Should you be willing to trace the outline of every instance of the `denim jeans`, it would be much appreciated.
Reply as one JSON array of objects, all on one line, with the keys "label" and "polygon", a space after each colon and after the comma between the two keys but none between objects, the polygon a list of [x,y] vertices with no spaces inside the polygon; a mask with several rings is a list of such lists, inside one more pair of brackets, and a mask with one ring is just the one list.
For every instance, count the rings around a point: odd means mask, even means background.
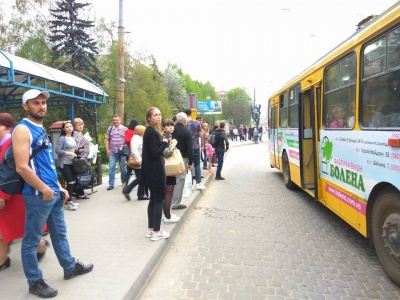
[{"label": "denim jeans", "polygon": [[258,135],[253,137],[255,145],[256,144],[258,144]]},{"label": "denim jeans", "polygon": [[114,186],[115,180],[115,170],[117,162],[119,162],[119,164],[121,175],[121,183],[124,183],[126,179],[126,157],[122,156],[119,156],[117,153],[111,152],[109,158],[109,186]]},{"label": "denim jeans", "polygon": [[[130,183],[126,186],[123,192],[129,194],[135,187],[135,186],[139,184],[141,175],[141,169],[133,169],[136,178]],[[144,196],[144,192],[143,190],[140,194],[138,190],[138,196]],[[125,181],[128,183],[129,181],[130,180]]]},{"label": "denim jeans", "polygon": [[36,251],[42,237],[42,230],[46,222],[48,226],[53,247],[59,263],[64,270],[64,274],[68,274],[72,272],[77,264],[75,258],[71,256],[69,245],[67,238],[67,231],[64,217],[63,202],[61,198],[60,191],[52,200],[46,201],[42,200],[41,196],[33,195],[22,195],[26,210],[24,234],[21,247],[22,262],[25,275],[30,286],[39,280],[43,278],[42,271],[39,269]]},{"label": "denim jeans", "polygon": [[203,152],[203,167],[206,168],[208,167],[207,154],[206,149],[204,149]]},{"label": "denim jeans", "polygon": [[[200,161],[200,157],[201,149],[193,149],[194,155],[194,171],[197,185],[199,183],[201,183],[201,172]],[[192,173],[193,175],[193,172]]]},{"label": "denim jeans", "polygon": [[221,172],[223,165],[223,161],[225,152],[224,149],[220,148],[216,148],[216,154],[218,162],[217,170],[216,173],[216,177],[221,177]]}]

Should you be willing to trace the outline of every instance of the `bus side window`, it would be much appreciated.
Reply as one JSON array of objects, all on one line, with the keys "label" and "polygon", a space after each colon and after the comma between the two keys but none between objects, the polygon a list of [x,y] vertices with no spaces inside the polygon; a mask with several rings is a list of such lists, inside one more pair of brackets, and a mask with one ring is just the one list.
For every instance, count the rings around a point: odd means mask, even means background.
[{"label": "bus side window", "polygon": [[280,127],[283,128],[287,128],[288,124],[288,94],[289,93],[285,92],[284,93],[280,95]]}]

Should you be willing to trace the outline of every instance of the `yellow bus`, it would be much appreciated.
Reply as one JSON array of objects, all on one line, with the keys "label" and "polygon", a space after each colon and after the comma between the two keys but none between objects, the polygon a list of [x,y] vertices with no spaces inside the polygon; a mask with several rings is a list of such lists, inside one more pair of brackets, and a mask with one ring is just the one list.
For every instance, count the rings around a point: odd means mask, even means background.
[{"label": "yellow bus", "polygon": [[372,19],[352,35],[307,69],[284,85],[269,98],[268,116],[269,152],[271,166],[283,172],[283,181],[288,189],[300,188],[334,212],[363,235],[371,239],[384,270],[393,281],[400,285],[400,72],[400,6],[399,2],[378,16]]}]

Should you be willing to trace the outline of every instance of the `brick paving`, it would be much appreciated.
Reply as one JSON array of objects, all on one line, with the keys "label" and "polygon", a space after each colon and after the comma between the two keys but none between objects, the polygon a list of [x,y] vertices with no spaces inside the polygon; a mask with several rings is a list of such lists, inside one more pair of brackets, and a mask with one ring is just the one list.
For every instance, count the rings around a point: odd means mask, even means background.
[{"label": "brick paving", "polygon": [[173,299],[400,299],[400,288],[385,275],[369,242],[329,210],[301,191],[289,191],[284,187],[281,174],[269,166],[266,143],[251,145],[247,143],[239,147],[232,147],[223,169],[222,176],[226,177],[226,181],[213,181],[200,199],[194,205],[192,213],[186,217],[184,223],[163,260],[141,296],[140,300]]},{"label": "brick paving", "polygon": [[[103,178],[103,185],[96,188],[90,200],[81,200],[78,211],[65,211],[72,253],[82,261],[94,263],[94,269],[91,273],[66,281],[51,247],[40,266],[48,283],[60,292],[56,299],[80,300],[103,299],[319,299],[400,299],[400,288],[392,283],[383,272],[373,250],[367,241],[344,222],[327,209],[302,192],[289,191],[283,186],[281,174],[269,167],[266,143],[255,145],[248,142],[234,142],[225,162],[222,174],[227,181],[214,181],[207,171],[203,170],[207,190],[194,192],[190,199],[183,199],[183,203],[188,205],[187,210],[173,210],[183,218],[178,224],[161,226],[172,234],[168,240],[153,242],[145,238],[147,201],[126,201],[122,194],[119,178],[113,191],[106,191],[108,179]],[[0,300],[39,299],[29,294],[20,259],[20,241],[16,241],[11,248],[12,267],[0,272]],[[145,291],[139,295],[144,286]]]}]

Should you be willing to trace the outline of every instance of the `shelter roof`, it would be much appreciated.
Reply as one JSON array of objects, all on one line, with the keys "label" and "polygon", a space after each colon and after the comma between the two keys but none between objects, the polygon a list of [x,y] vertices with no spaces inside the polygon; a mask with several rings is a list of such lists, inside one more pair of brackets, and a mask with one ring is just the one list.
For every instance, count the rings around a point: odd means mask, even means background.
[{"label": "shelter roof", "polygon": [[40,90],[46,90],[50,92],[51,96],[49,104],[54,106],[61,105],[66,105],[72,102],[89,102],[95,104],[100,104],[105,103],[107,94],[99,85],[84,75],[88,80],[82,78],[72,74],[64,72],[30,60],[16,56],[0,50],[0,109],[13,108],[21,106],[21,102],[22,94],[28,89],[34,88]]}]

